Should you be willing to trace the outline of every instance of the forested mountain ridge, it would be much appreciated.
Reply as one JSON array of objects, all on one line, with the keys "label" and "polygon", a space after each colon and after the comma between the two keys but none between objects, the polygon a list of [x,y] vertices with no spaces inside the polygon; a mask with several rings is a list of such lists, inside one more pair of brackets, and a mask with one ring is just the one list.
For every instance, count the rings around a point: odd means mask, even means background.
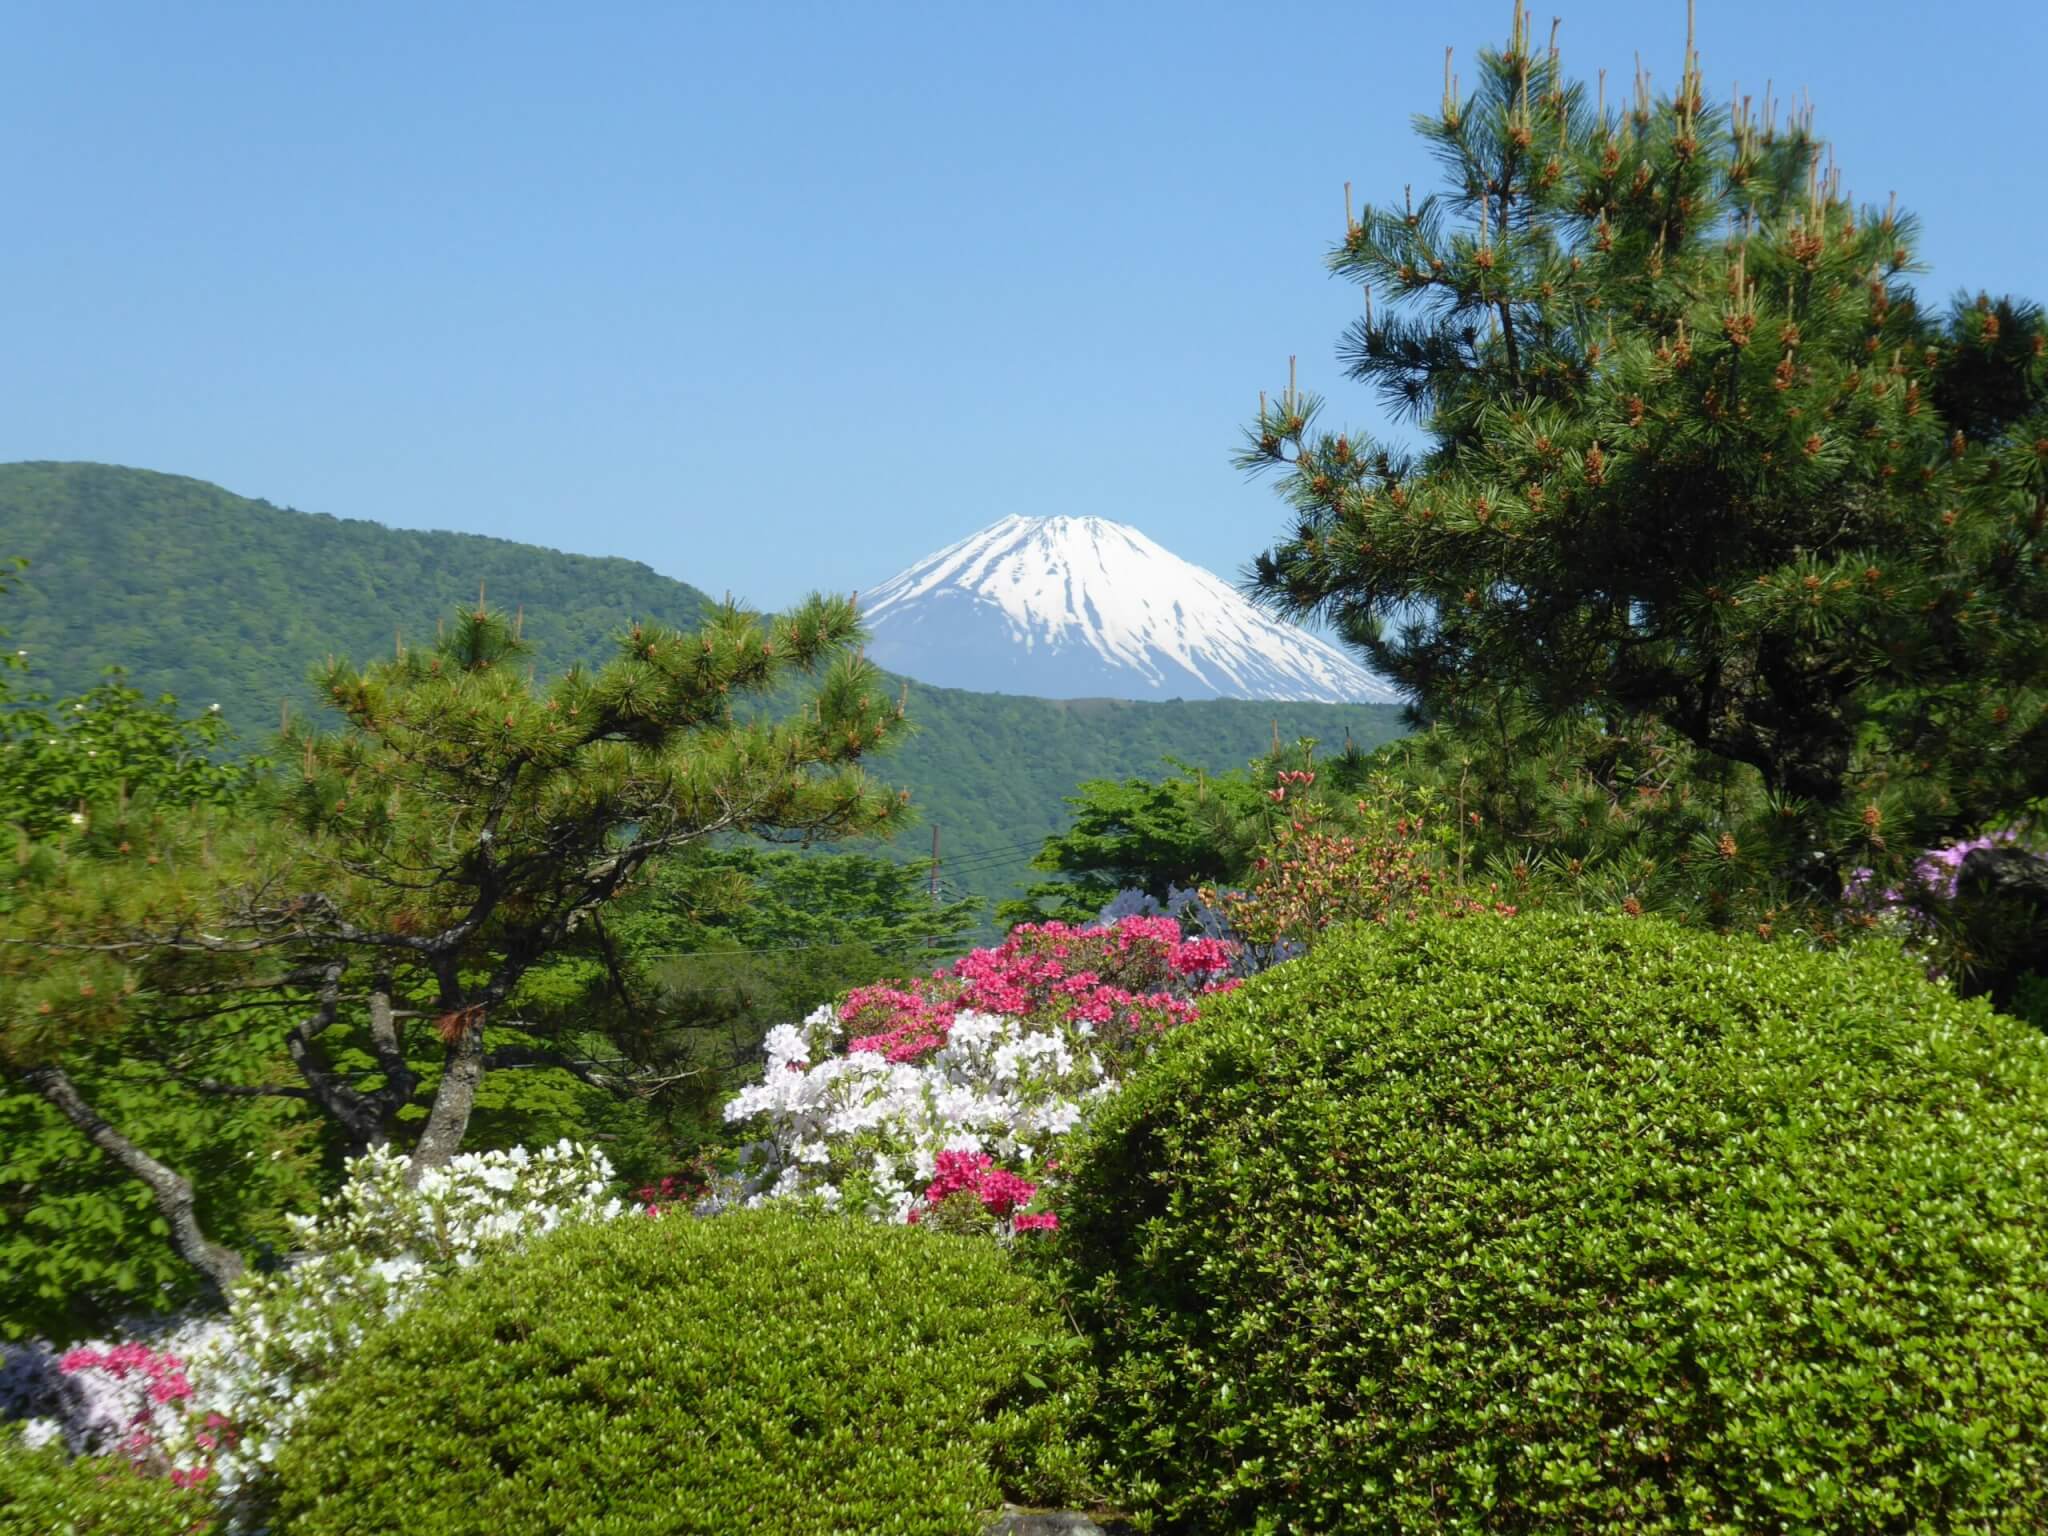
[{"label": "forested mountain ridge", "polygon": [[14,646],[26,648],[40,684],[58,693],[80,692],[115,662],[145,694],[169,691],[198,706],[217,701],[244,738],[262,739],[288,698],[296,711],[313,705],[307,671],[329,653],[364,659],[389,652],[400,632],[412,637],[485,589],[492,605],[525,612],[525,633],[543,673],[607,654],[609,637],[636,617],[691,627],[708,599],[701,591],[626,559],[580,556],[482,535],[393,529],[377,523],[282,508],[186,477],[99,464],[35,462],[0,465],[0,558],[23,556],[30,562],[9,599],[5,624]]},{"label": "forested mountain ridge", "polygon": [[[542,674],[608,654],[610,638],[637,618],[690,627],[709,600],[702,591],[629,560],[575,555],[484,536],[408,530],[280,508],[195,479],[95,463],[0,464],[0,558],[23,555],[31,562],[6,602],[9,644],[27,649],[37,686],[60,696],[89,688],[107,665],[120,664],[144,693],[172,692],[196,710],[216,701],[250,747],[263,745],[288,698],[295,713],[315,707],[307,670],[329,653],[369,659],[475,598],[481,582],[493,606],[520,610]],[[1340,747],[1347,731],[1367,749],[1403,733],[1393,707],[1219,700],[1185,702],[1059,701],[908,684],[911,740],[873,765],[877,776],[908,789],[926,824],[941,828],[942,879],[965,894],[1008,896],[1042,838],[1068,825],[1066,797],[1082,779],[1157,774],[1170,757],[1213,772],[1241,766],[1271,742],[1309,735]],[[894,851],[899,858],[928,856],[929,832],[920,828]]]},{"label": "forested mountain ridge", "polygon": [[[1162,775],[1170,758],[1213,773],[1239,768],[1267,751],[1276,730],[1283,743],[1314,736],[1326,750],[1341,750],[1347,734],[1363,751],[1405,735],[1398,708],[1388,705],[1219,700],[1149,702],[1114,700],[1049,700],[910,685],[908,710],[917,731],[905,746],[876,764],[876,772],[909,788],[925,822],[941,828],[941,875],[962,893],[1007,898],[1029,874],[1028,861],[1047,835],[1066,829],[1072,817],[1065,799],[1082,780]],[[907,836],[919,846],[899,848],[900,856],[929,855],[929,833],[921,830]]]}]

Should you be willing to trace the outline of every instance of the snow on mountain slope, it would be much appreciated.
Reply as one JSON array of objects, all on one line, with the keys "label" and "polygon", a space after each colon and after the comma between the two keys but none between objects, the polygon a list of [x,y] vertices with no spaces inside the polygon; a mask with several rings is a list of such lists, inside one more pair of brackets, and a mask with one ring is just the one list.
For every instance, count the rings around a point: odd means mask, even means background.
[{"label": "snow on mountain slope", "polygon": [[1391,701],[1393,692],[1343,652],[1300,628],[1268,618],[1214,574],[1181,559],[1129,526],[1098,518],[1010,516],[918,562],[862,597],[871,660],[931,685],[1057,698],[1192,699],[1219,697],[1332,702]]}]

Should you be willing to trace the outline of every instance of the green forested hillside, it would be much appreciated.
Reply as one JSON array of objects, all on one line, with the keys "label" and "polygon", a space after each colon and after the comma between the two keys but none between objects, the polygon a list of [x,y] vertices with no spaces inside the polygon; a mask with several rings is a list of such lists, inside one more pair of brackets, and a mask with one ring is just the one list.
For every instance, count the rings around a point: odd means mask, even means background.
[{"label": "green forested hillside", "polygon": [[544,671],[602,654],[609,635],[637,616],[688,627],[707,601],[701,592],[629,560],[580,556],[472,534],[410,531],[277,507],[186,477],[87,463],[0,464],[0,557],[25,556],[30,564],[9,601],[4,625],[14,646],[26,647],[41,685],[61,693],[81,691],[110,663],[120,663],[143,692],[169,691],[199,705],[216,701],[244,736],[259,736],[275,724],[282,700],[309,707],[308,668],[330,652],[363,658],[390,650],[400,629],[414,637],[462,602],[474,603],[481,581],[493,606],[526,610],[525,632]]},{"label": "green forested hillside", "polygon": [[[1054,701],[911,685],[909,710],[919,732],[882,770],[911,788],[926,821],[941,828],[942,875],[966,893],[1006,898],[1027,874],[1028,860],[1045,836],[1070,824],[1064,798],[1084,779],[1160,775],[1169,757],[1215,773],[1239,767],[1268,749],[1275,728],[1284,743],[1306,735],[1340,749],[1347,729],[1363,750],[1404,735],[1397,708],[1381,705],[1294,704],[1231,700],[1148,702],[1098,700]],[[929,854],[929,831],[922,831],[920,848],[904,852]]]},{"label": "green forested hillside", "polygon": [[[14,645],[28,649],[37,685],[57,695],[84,690],[108,664],[121,664],[144,692],[171,691],[196,708],[217,701],[248,744],[261,745],[287,698],[295,711],[313,707],[307,669],[330,652],[366,659],[476,597],[480,581],[494,606],[521,609],[543,673],[605,653],[608,638],[636,618],[690,626],[706,600],[703,592],[629,560],[580,556],[471,534],[408,531],[275,507],[190,478],[95,464],[0,464],[0,557],[25,556],[30,562],[0,621]],[[1064,799],[1082,779],[1157,773],[1169,756],[1215,772],[1242,765],[1271,741],[1309,735],[1338,746],[1348,730],[1366,748],[1400,735],[1398,712],[1389,706],[1199,702],[1050,701],[912,685],[909,706],[916,736],[875,771],[910,790],[927,823],[940,827],[944,878],[960,892],[1007,897],[1041,838],[1067,824]],[[917,832],[899,856],[928,856],[929,831]]]}]

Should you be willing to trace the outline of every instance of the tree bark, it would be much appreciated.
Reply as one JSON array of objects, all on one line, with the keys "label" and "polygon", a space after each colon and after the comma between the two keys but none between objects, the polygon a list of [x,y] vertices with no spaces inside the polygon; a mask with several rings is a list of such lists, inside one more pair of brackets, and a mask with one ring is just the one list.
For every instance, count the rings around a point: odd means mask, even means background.
[{"label": "tree bark", "polygon": [[406,1180],[415,1186],[428,1169],[445,1165],[459,1152],[484,1070],[483,1025],[480,1016],[475,1022],[464,1021],[455,1026],[459,1031],[445,1051],[443,1075],[425,1126],[412,1152]]},{"label": "tree bark", "polygon": [[157,1161],[117,1131],[85,1102],[67,1075],[57,1067],[29,1069],[24,1075],[27,1085],[42,1096],[112,1160],[150,1188],[170,1229],[172,1245],[182,1258],[206,1275],[223,1294],[246,1268],[241,1254],[210,1241],[197,1221],[193,1187],[187,1179]]},{"label": "tree bark", "polygon": [[377,1110],[380,1127],[372,1145],[387,1145],[396,1138],[397,1114],[411,1099],[417,1085],[417,1078],[406,1061],[395,1015],[392,977],[387,973],[379,973],[373,981],[369,1004],[369,1018],[371,1049],[385,1075],[384,1085],[371,1098]]},{"label": "tree bark", "polygon": [[377,1105],[354,1089],[333,1064],[319,1040],[338,1017],[340,984],[346,964],[336,959],[322,968],[323,982],[316,1010],[293,1026],[285,1040],[287,1051],[321,1109],[349,1134],[348,1156],[360,1156],[378,1143],[385,1119]]}]

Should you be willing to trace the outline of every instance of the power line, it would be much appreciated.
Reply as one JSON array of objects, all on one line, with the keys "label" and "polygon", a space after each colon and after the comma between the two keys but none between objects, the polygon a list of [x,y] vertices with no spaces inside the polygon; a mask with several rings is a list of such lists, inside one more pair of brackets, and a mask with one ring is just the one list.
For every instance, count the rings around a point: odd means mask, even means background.
[{"label": "power line", "polygon": [[654,952],[634,957],[643,960],[710,960],[728,957],[791,953],[817,949],[861,946],[886,954],[930,948],[924,937],[905,937],[891,941],[853,937],[814,940],[795,944],[686,951]]},{"label": "power line", "polygon": [[1008,850],[990,850],[975,856],[964,856],[944,861],[940,867],[953,870],[986,868],[1027,861],[1036,856],[1042,845],[1042,839],[1020,844]]},{"label": "power line", "polygon": [[1041,847],[1045,839],[1033,838],[1008,845],[957,855],[946,862],[973,862],[983,859],[1012,857],[1019,853],[1034,852]]}]

